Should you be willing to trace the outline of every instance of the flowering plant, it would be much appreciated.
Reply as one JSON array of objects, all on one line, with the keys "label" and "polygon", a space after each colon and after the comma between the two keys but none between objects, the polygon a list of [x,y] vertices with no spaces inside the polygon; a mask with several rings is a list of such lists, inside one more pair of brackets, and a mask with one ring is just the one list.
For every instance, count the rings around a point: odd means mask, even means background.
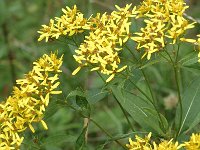
[{"label": "flowering plant", "polygon": [[[181,77],[182,70],[189,68],[193,66],[199,67],[200,57],[200,34],[193,38],[189,38],[188,31],[198,26],[199,22],[187,15],[185,11],[188,7],[183,0],[145,0],[137,6],[132,6],[132,4],[128,4],[124,7],[120,7],[116,5],[116,9],[110,13],[98,13],[87,18],[78,10],[76,4],[71,8],[62,9],[63,15],[50,20],[48,25],[42,25],[42,27],[38,32],[40,36],[37,41],[45,40],[45,42],[55,41],[62,41],[75,47],[73,54],[77,66],[72,73],[73,77],[87,68],[91,72],[96,72],[98,76],[103,82],[100,93],[94,94],[90,94],[83,90],[77,89],[69,93],[66,99],[58,100],[59,103],[68,107],[79,113],[85,120],[83,129],[76,141],[76,149],[82,149],[86,148],[90,122],[97,126],[100,130],[108,136],[110,141],[115,141],[123,149],[167,150],[185,149],[189,150],[200,149],[200,138],[199,131],[193,132],[194,128],[200,123],[199,100],[200,90],[198,72],[195,79],[186,87],[183,86],[184,82]],[[0,106],[0,144],[0,149],[19,149],[24,137],[19,134],[28,128],[35,132],[32,122],[41,122],[44,128],[48,129],[47,124],[42,120],[45,109],[49,103],[50,95],[55,94],[60,94],[62,91],[55,91],[59,84],[58,73],[61,72],[60,67],[62,63],[62,58],[57,58],[56,54],[45,55],[34,64],[33,70],[26,75],[25,79],[17,80],[18,87],[14,88],[13,96],[11,96],[3,103]],[[112,96],[115,101],[119,106],[127,122],[130,134],[124,134],[119,137],[114,137],[99,124],[92,116],[92,108],[97,101],[92,99],[96,98],[102,99],[106,96]],[[163,89],[157,89],[157,77],[150,79],[149,74],[153,66],[166,68],[170,68],[171,74],[175,84],[176,93],[168,92],[169,96],[163,100],[159,92],[167,92]],[[182,45],[187,44],[195,48],[185,55],[182,54]],[[129,143],[125,144],[120,140],[128,137],[132,134],[136,134],[134,139],[129,138]],[[169,109],[175,111],[172,118],[167,117],[167,110]],[[82,42],[76,41],[74,37],[78,35],[82,37]],[[103,97],[98,97],[95,95],[105,93]],[[101,147],[102,150],[107,144],[108,140]],[[138,22],[140,22],[141,27],[138,27]],[[71,101],[72,96],[75,100]],[[140,136],[141,133],[146,135]]]}]

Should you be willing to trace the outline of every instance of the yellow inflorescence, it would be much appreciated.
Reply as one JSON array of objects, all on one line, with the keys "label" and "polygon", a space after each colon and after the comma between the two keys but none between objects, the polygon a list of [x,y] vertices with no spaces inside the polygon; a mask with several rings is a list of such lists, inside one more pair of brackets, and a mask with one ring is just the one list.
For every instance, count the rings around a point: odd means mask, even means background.
[{"label": "yellow inflorescence", "polygon": [[200,148],[200,134],[194,134],[193,132],[192,136],[191,136],[189,141],[184,143],[183,145],[186,149],[187,150],[199,150]]},{"label": "yellow inflorescence", "polygon": [[25,75],[24,79],[17,80],[17,85],[13,91],[13,95],[8,97],[8,98],[5,102],[0,104],[0,149],[3,150],[18,149],[21,144],[23,140],[23,136],[20,136],[20,132],[21,132],[28,128],[33,132],[35,132],[34,127],[33,129],[32,123],[39,122],[43,125],[44,129],[48,129],[46,123],[42,120],[46,106],[48,105],[51,94],[60,94],[62,91],[56,91],[56,89],[60,83],[58,81],[58,73],[61,72],[60,67],[62,63],[62,58],[57,58],[56,54],[52,54],[49,56],[45,54],[37,61],[33,63],[34,65],[32,71]]},{"label": "yellow inflorescence", "polygon": [[[79,66],[73,71],[72,75],[74,75],[84,67],[89,66],[91,71],[98,71],[109,76],[106,82],[108,82],[113,79],[116,73],[123,71],[128,65],[122,65],[121,60],[119,55],[127,41],[130,38],[137,43],[137,49],[144,51],[142,58],[145,57],[149,60],[152,54],[161,50],[168,44],[179,44],[179,42],[184,42],[199,43],[197,40],[185,38],[184,35],[188,29],[194,28],[194,22],[189,24],[189,21],[184,18],[184,12],[188,7],[183,0],[145,0],[137,7],[131,8],[131,4],[127,5],[123,8],[116,6],[117,10],[109,14],[105,13],[101,15],[100,13],[87,19],[83,17],[83,14],[78,11],[76,5],[71,9],[68,7],[63,10],[64,15],[57,17],[53,20],[51,18],[49,25],[42,25],[43,28],[38,32],[41,34],[38,40],[40,41],[45,38],[47,42],[50,39],[58,39],[60,35],[72,36],[73,35],[85,31],[89,31],[89,35],[85,36],[83,42],[75,52],[74,58],[78,62]],[[145,26],[141,28],[139,32],[134,33],[130,32],[131,18],[141,18],[144,20]]]},{"label": "yellow inflorescence", "polygon": [[135,33],[134,32],[135,35],[131,39],[138,43],[137,49],[144,49],[144,53],[143,57],[147,55],[147,59],[150,59],[152,53],[162,50],[165,46],[168,41],[171,40],[170,44],[175,44],[181,38],[183,38],[185,32],[189,29],[194,28],[194,23],[190,23],[185,19],[183,15],[185,11],[188,7],[184,1],[182,0],[144,0],[137,8],[137,17],[135,18],[144,18],[144,21],[146,25],[144,28],[141,28],[141,32]]},{"label": "yellow inflorescence", "polygon": [[131,5],[126,5],[125,9],[118,6],[115,7],[119,10],[112,12],[109,16],[106,12],[102,16],[98,13],[96,17],[89,18],[91,19],[88,21],[89,30],[90,30],[89,36],[86,36],[84,41],[85,42],[80,45],[79,49],[75,51],[77,55],[74,55],[75,60],[79,63],[79,67],[73,72],[73,75],[77,73],[83,66],[89,66],[89,64],[92,68],[91,71],[97,70],[104,74],[111,76],[105,81],[108,82],[114,77],[117,72],[121,72],[122,71],[127,67],[126,65],[120,68],[119,69],[120,60],[119,56],[119,52],[122,48],[123,43],[127,42],[130,36],[130,32],[129,30],[131,23],[129,18],[134,17],[135,11],[135,9],[130,9]]},{"label": "yellow inflorescence", "polygon": [[[178,143],[179,142],[173,143],[172,139],[169,141],[163,140],[165,141],[163,141],[158,144],[157,144],[154,142],[152,142],[151,137],[151,133],[150,133],[144,138],[142,138],[136,135],[135,137],[135,141],[131,140],[131,138],[129,138],[129,144],[126,144],[127,148],[130,150],[177,150],[181,148],[182,146],[183,145],[179,145]],[[154,144],[151,144],[152,143]]]},{"label": "yellow inflorescence", "polygon": [[127,148],[130,150],[142,150],[140,149],[147,150],[153,150],[151,145],[150,143],[151,133],[149,133],[148,136],[147,136],[144,138],[142,138],[136,135],[135,137],[135,141],[133,141],[130,137],[129,140],[129,144],[126,144]]},{"label": "yellow inflorescence", "polygon": [[164,140],[159,143],[158,144],[151,139],[151,133],[150,133],[144,138],[142,138],[136,135],[134,142],[130,137],[129,140],[129,144],[126,144],[126,147],[130,150],[142,150],[140,149],[147,150],[177,150],[181,149],[192,150],[199,150],[200,148],[200,134],[192,134],[189,141],[182,144],[178,144],[178,142],[173,143],[173,139],[169,140],[170,141]]},{"label": "yellow inflorescence", "polygon": [[178,142],[173,143],[172,139],[168,141],[166,140],[163,141],[157,145],[154,141],[153,143],[154,147],[154,150],[177,150],[181,148],[182,146],[183,145],[179,145]]},{"label": "yellow inflorescence", "polygon": [[43,40],[44,38],[46,41],[46,42],[50,39],[57,39],[62,35],[66,35],[71,36],[78,33],[81,33],[85,30],[83,29],[87,21],[88,20],[84,18],[82,13],[78,11],[76,5],[73,5],[75,6],[71,9],[68,7],[67,6],[65,10],[64,7],[62,10],[64,14],[60,17],[55,17],[54,21],[53,19],[50,20],[49,25],[42,25],[42,29],[39,30],[38,33],[41,34],[38,40],[39,41]]}]

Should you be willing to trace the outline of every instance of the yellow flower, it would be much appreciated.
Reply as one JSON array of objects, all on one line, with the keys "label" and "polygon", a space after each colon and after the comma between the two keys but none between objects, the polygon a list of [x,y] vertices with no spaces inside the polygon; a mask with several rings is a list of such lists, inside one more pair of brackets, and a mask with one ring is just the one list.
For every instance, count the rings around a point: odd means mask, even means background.
[{"label": "yellow flower", "polygon": [[154,149],[155,150],[177,150],[181,148],[182,146],[183,145],[178,145],[178,142],[174,143],[172,141],[173,139],[170,140],[170,141],[164,140],[160,143],[158,145],[154,142],[153,141]]},{"label": "yellow flower", "polygon": [[144,18],[144,23],[145,21],[146,25],[144,28],[141,28],[141,32],[135,34],[131,39],[138,43],[137,49],[141,49],[144,50],[144,55],[141,57],[147,56],[147,59],[150,59],[152,53],[159,51],[164,48],[167,43],[168,43],[168,38],[173,40],[170,44],[175,44],[180,37],[182,41],[187,42],[195,42],[191,39],[187,39],[183,37],[185,33],[188,29],[194,28],[194,23],[189,23],[183,16],[183,15],[185,11],[188,7],[184,1],[182,0],[145,0],[137,7],[136,11],[137,15],[136,18]]},{"label": "yellow flower", "polygon": [[149,60],[151,56],[151,54],[157,51],[160,51],[164,46],[165,48],[164,34],[165,28],[165,24],[162,23],[164,22],[157,20],[158,21],[153,21],[145,20],[145,21],[147,24],[145,28],[141,28],[141,32],[140,33],[136,33],[134,34],[138,36],[134,36],[130,38],[138,43],[137,49],[144,49],[144,56],[143,54],[142,58],[147,55],[147,59]]},{"label": "yellow flower", "polygon": [[119,67],[119,65],[121,61],[119,55],[119,51],[121,50],[121,46],[125,43],[126,43],[129,38],[130,31],[129,30],[131,24],[130,19],[130,18],[134,16],[135,11],[134,7],[131,11],[130,7],[132,6],[127,4],[125,8],[121,8],[118,6],[115,7],[119,10],[117,11],[113,11],[109,16],[106,12],[102,16],[98,13],[95,17],[91,17],[87,23],[89,27],[90,31],[89,36],[85,36],[85,38],[84,43],[81,44],[78,50],[75,50],[76,54],[74,56],[75,60],[79,63],[79,67],[77,69],[76,68],[72,74],[75,75],[82,67],[87,66],[91,66],[91,71],[99,71],[103,74],[109,75],[109,78],[105,81],[108,82],[114,78],[115,74],[124,70],[127,66]]},{"label": "yellow flower", "polygon": [[191,136],[189,141],[188,142],[184,142],[183,146],[184,146],[185,149],[186,147],[186,150],[199,150],[200,148],[200,134],[194,134],[193,132],[192,136]]},{"label": "yellow flower", "polygon": [[68,7],[65,8],[67,9],[62,9],[62,10],[64,14],[60,17],[55,17],[55,19],[50,19],[50,21],[49,25],[42,25],[42,29],[39,29],[41,30],[37,32],[41,35],[40,36],[38,40],[39,41],[43,40],[45,37],[46,41],[45,39],[46,43],[49,39],[57,39],[62,35],[66,35],[71,36],[78,33],[82,33],[84,30],[87,21],[88,20],[84,18],[82,13],[78,11],[76,5],[74,5],[72,9]]},{"label": "yellow flower", "polygon": [[28,128],[33,132],[35,132],[35,130],[31,123],[39,122],[43,125],[44,129],[48,129],[47,125],[42,119],[46,108],[49,103],[50,95],[53,94],[58,94],[62,92],[55,90],[59,84],[58,79],[58,73],[61,72],[60,67],[62,63],[62,58],[57,58],[56,54],[52,54],[49,56],[45,54],[37,61],[33,63],[34,65],[32,71],[25,75],[25,79],[20,79],[16,81],[17,86],[13,90],[13,95],[8,97],[8,98],[4,103],[0,104],[0,149],[6,149],[4,150],[13,149],[19,149],[24,137],[21,137],[20,133]]},{"label": "yellow flower", "polygon": [[142,138],[136,135],[135,138],[134,142],[130,137],[129,140],[129,144],[126,144],[126,147],[130,150],[153,150],[153,149],[150,143],[151,133],[149,133],[148,136],[147,136],[144,138]]}]

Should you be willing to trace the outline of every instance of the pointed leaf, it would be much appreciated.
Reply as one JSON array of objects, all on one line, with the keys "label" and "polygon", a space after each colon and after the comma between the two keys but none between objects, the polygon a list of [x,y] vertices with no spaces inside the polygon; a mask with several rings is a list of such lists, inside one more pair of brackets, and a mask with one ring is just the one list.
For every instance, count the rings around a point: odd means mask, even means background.
[{"label": "pointed leaf", "polygon": [[[180,133],[181,133],[189,129],[189,130],[193,127],[199,123],[200,119],[200,114],[199,110],[200,106],[200,99],[199,101],[200,93],[200,77],[199,77],[195,79],[194,79],[185,91],[182,98],[182,105],[183,109],[182,116],[182,120],[180,128]],[[176,114],[176,126],[178,129],[179,124],[180,114],[180,106],[178,106]]]},{"label": "pointed leaf", "polygon": [[[156,132],[161,135],[164,135],[164,133],[160,127],[159,119],[157,114],[154,108],[151,104],[137,96],[129,93],[125,91],[123,91],[123,89],[118,88],[120,87],[113,86],[112,89],[113,94],[115,95],[117,99],[128,113],[129,113],[136,122],[140,124],[140,126],[144,128],[145,130],[152,131]],[[165,120],[165,124],[164,126],[168,127],[168,125],[166,119]],[[162,116],[162,121],[164,117],[165,116]]]}]

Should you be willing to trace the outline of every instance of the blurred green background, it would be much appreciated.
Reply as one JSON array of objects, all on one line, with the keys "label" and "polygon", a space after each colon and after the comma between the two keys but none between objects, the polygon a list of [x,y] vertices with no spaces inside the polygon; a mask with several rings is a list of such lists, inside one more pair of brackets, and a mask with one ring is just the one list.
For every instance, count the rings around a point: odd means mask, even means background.
[{"label": "blurred green background", "polygon": [[[32,62],[34,61],[45,53],[58,50],[59,54],[64,54],[64,62],[62,68],[63,72],[61,76],[61,88],[64,98],[68,95],[70,91],[80,88],[84,90],[92,90],[92,92],[97,93],[100,91],[103,85],[102,81],[97,79],[97,75],[87,71],[82,71],[75,76],[70,75],[77,65],[72,56],[76,47],[74,47],[62,42],[37,42],[39,35],[37,32],[41,27],[42,24],[47,24],[50,18],[53,18],[62,14],[61,8],[68,6],[70,7],[76,4],[79,10],[84,13],[86,17],[97,12],[110,12],[115,9],[113,5],[123,6],[128,3],[139,4],[140,0],[85,0],[33,0],[0,0],[0,91],[1,101],[5,100],[11,94],[13,85],[15,85],[15,80],[20,78],[32,68]],[[59,150],[73,150],[75,142],[83,127],[85,121],[76,113],[67,107],[64,107],[55,102],[52,102],[47,110],[47,116],[44,117],[49,127],[49,131],[44,131],[41,126],[36,125],[37,131],[35,134],[30,134],[30,130],[25,133],[26,138],[22,145],[22,149],[36,149]],[[95,101],[102,99],[104,100],[97,103],[93,107],[93,117],[113,135],[118,135],[128,133],[130,130],[123,115],[118,106],[111,98],[113,97],[101,95],[103,96]],[[162,86],[164,91],[173,91],[171,92],[160,92],[161,99],[162,98],[169,95],[176,89],[168,74],[172,71],[166,67],[163,69],[162,65],[152,66],[149,71],[151,83],[156,86],[154,88],[159,91]],[[94,124],[90,124],[88,134],[88,149],[96,149],[99,145],[104,143],[107,138]],[[191,7],[187,10],[188,15],[200,20],[200,0],[188,0],[187,2]],[[187,84],[196,73],[183,72],[184,76],[184,80]],[[120,149],[114,142],[108,143],[104,149]],[[200,28],[198,27],[190,32],[189,36],[192,37],[199,32]],[[183,51],[183,55],[192,49],[191,45],[186,44]],[[127,142],[127,138],[123,141]],[[78,39],[80,37],[74,37]]]}]

